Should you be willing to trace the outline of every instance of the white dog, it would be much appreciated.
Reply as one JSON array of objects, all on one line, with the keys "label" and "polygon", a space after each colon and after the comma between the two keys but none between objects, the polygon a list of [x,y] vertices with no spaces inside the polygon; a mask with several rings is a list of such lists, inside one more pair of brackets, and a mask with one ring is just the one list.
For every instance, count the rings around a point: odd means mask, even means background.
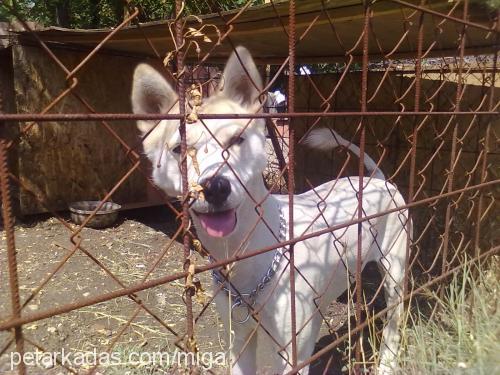
[{"label": "white dog", "polygon": [[[288,196],[270,195],[264,184],[262,173],[266,165],[264,119],[213,119],[187,124],[188,176],[190,184],[203,187],[203,196],[193,200],[190,211],[199,239],[214,259],[218,260],[270,246],[287,239],[289,210]],[[214,272],[214,287],[221,289],[215,298],[217,308],[227,328],[234,332],[231,341],[232,372],[236,374],[281,373],[291,369],[291,316],[290,276],[287,249],[279,249],[239,261],[230,270],[227,281],[220,271]],[[348,287],[350,276],[355,273],[358,248],[358,225],[354,224],[295,244],[295,285],[298,364],[312,355],[322,320],[320,313]],[[388,305],[398,305],[401,296],[407,243],[407,211],[401,210],[362,222],[362,263],[378,261],[384,273],[385,294]],[[349,177],[326,183],[311,191],[294,196],[294,235],[298,236],[357,219],[358,202],[357,197],[358,177]],[[238,47],[228,60],[218,90],[203,102],[198,112],[205,114],[251,114],[261,112],[262,81],[252,57],[244,47]],[[179,196],[182,192],[180,168],[180,137],[177,121],[162,120],[158,125],[156,121],[138,121],[138,127],[146,136],[143,143],[145,152],[153,164],[153,179],[169,196]],[[178,113],[177,94],[160,73],[148,65],[142,64],[135,69],[132,96],[134,113]],[[369,216],[404,205],[404,200],[395,187],[386,181],[374,162],[365,154],[366,167],[374,176],[364,178],[362,213]],[[402,303],[388,314],[388,321],[383,333],[379,369],[381,373],[390,373],[399,345],[398,323],[402,312]],[[327,129],[320,129],[309,137],[309,145],[323,149],[344,144],[357,154],[358,149]]]}]

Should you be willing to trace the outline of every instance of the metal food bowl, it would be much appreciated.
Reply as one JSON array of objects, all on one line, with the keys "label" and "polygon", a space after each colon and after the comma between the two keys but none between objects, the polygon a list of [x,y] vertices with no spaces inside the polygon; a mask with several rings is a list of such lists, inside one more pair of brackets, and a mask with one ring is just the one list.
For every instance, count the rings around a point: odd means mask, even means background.
[{"label": "metal food bowl", "polygon": [[[103,205],[89,221],[86,225],[87,227],[100,228],[106,227],[111,225],[116,221],[121,205],[111,202],[105,202]],[[80,201],[71,203],[69,206],[72,221],[77,224],[82,224],[87,218],[101,203],[101,201]]]}]

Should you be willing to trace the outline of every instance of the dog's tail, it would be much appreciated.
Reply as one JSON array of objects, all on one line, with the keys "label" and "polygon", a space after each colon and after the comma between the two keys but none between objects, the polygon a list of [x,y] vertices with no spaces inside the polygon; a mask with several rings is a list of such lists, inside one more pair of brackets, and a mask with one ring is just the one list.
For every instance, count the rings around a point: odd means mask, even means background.
[{"label": "dog's tail", "polygon": [[[328,128],[322,128],[311,131],[307,137],[302,143],[308,147],[315,148],[323,151],[330,150],[337,147],[343,146],[359,157],[360,157],[360,149],[354,144],[345,139],[332,129]],[[364,163],[366,168],[373,177],[376,178],[386,180],[384,175],[375,162],[366,152],[364,155]]]}]

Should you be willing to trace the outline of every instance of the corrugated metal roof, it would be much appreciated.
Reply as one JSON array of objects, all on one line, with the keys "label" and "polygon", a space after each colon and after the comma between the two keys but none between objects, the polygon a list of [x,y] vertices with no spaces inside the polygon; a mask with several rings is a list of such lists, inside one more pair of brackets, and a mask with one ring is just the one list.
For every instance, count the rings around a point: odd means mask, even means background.
[{"label": "corrugated metal roof", "polygon": [[[207,43],[198,38],[202,53],[198,57],[192,45],[188,53],[188,59],[199,59],[211,50],[208,62],[224,61],[232,50],[232,45],[245,45],[259,62],[282,63],[288,55],[288,38],[286,30],[288,23],[288,1],[251,7],[239,14],[237,10],[223,13],[202,16],[204,31],[212,42]],[[346,55],[351,54],[356,58],[362,55],[361,37],[364,23],[364,9],[362,1],[351,0],[297,1],[296,17],[298,42],[296,54],[298,62],[313,62],[345,61]],[[379,57],[402,58],[415,57],[420,12],[392,1],[379,1],[372,6],[371,31],[369,45],[370,59]],[[162,56],[175,49],[169,27],[171,20],[128,26],[116,33],[105,45],[105,49],[154,57],[154,52],[146,40],[145,35]],[[426,56],[451,56],[456,54],[460,43],[458,36],[464,25],[451,19],[447,19],[435,14],[426,13],[423,20],[423,51],[430,50]],[[93,48],[109,34],[110,29],[88,30],[74,30],[52,27],[35,32],[43,41],[81,48]],[[475,26],[467,26],[467,52],[476,54],[492,52],[495,42],[495,34]],[[433,0],[426,8],[457,18],[461,18],[461,7],[456,7],[456,2],[445,0]],[[485,8],[471,7],[469,21],[489,27],[493,24]],[[193,16],[186,19],[186,27],[200,28],[200,24]],[[223,36],[230,28],[229,34],[220,45],[216,45],[218,38],[215,26]],[[25,32],[20,34],[20,40],[26,42],[34,37]],[[409,0],[411,4],[418,5],[421,1]]]}]

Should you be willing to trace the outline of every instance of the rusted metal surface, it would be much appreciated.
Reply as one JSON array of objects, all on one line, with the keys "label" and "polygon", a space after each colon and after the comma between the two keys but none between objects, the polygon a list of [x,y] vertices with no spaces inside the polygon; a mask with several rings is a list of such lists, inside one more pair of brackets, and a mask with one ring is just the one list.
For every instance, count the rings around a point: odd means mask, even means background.
[{"label": "rusted metal surface", "polygon": [[[181,137],[181,166],[182,188],[183,199],[182,200],[182,220],[181,224],[183,229],[184,263],[184,269],[186,272],[190,264],[191,244],[191,237],[189,233],[190,220],[189,213],[189,186],[187,171],[187,162],[186,125],[186,94],[185,77],[184,52],[183,48],[185,43],[183,35],[183,14],[184,2],[181,0],[176,0],[175,5],[176,16],[175,29],[175,37],[177,49],[176,51],[176,74],[180,121],[179,130]],[[192,298],[191,291],[188,291],[185,296],[186,310],[186,345],[188,351],[195,351],[194,331],[193,324]]]},{"label": "rusted metal surface", "polygon": [[[21,318],[21,305],[20,301],[18,271],[17,266],[15,241],[14,232],[14,224],[15,220],[13,214],[11,198],[7,152],[7,146],[5,141],[0,138],[0,188],[2,203],[2,215],[4,228],[6,236],[7,254],[10,293],[11,301],[12,319]],[[18,326],[14,328],[14,339],[16,346],[16,351],[22,355],[24,352],[24,340],[22,326]],[[26,371],[24,363],[20,362],[17,368],[19,374],[25,375]]]},{"label": "rusted metal surface", "polygon": [[[467,24],[463,23],[460,33],[460,41],[457,86],[457,90],[455,100],[455,110],[460,111],[461,103],[463,85],[462,75],[464,74],[464,54],[466,39]],[[457,150],[458,136],[458,123],[453,117],[453,128],[451,144],[450,161],[448,170],[447,187],[447,191],[453,191],[454,181],[454,177],[456,173]],[[447,226],[445,229],[443,241],[443,251],[441,271],[442,273],[446,272],[448,266],[448,254],[450,243],[449,239],[451,226]],[[453,203],[450,202],[447,206],[445,216],[445,222],[450,223],[452,222]],[[463,20],[466,21],[468,17],[468,0],[464,0],[463,7]]]},{"label": "rusted metal surface", "polygon": [[[255,114],[200,114],[199,119],[245,119],[268,118],[309,118],[352,117],[385,117],[389,116],[404,117],[418,116],[431,117],[438,116],[438,117],[458,115],[465,116],[496,116],[500,113],[494,109],[487,111],[477,111],[473,112],[459,111],[446,111],[424,112],[406,111],[402,112],[392,111],[383,111],[363,112],[357,111],[335,112],[296,112],[292,113],[288,112],[272,114],[267,113]],[[97,120],[119,121],[126,120],[151,120],[174,119],[180,120],[181,117],[177,114],[107,114],[103,113],[87,114],[81,114],[49,114],[45,115],[35,114],[0,114],[0,120],[7,121],[34,121],[39,122],[62,121],[70,121],[81,122]]]},{"label": "rusted metal surface", "polygon": [[[426,13],[422,12],[419,16],[417,47],[417,51],[415,75],[415,82],[414,109],[417,113],[420,109],[421,93],[422,65],[423,41],[423,19]],[[415,117],[413,125],[411,143],[410,172],[408,192],[408,201],[409,203],[413,202],[414,196],[415,175],[416,165],[416,156],[418,140],[418,131],[420,119],[416,118]],[[409,260],[411,245],[411,239],[408,237],[406,248],[405,277],[403,292],[405,296],[408,290]],[[406,230],[409,232],[412,220],[410,211]],[[425,5],[425,0],[422,0],[421,5]]]},{"label": "rusted metal surface", "polygon": [[[404,286],[401,298],[406,305],[417,295],[430,287],[443,288],[449,276],[461,269],[465,255],[473,255],[467,263],[481,261],[499,252],[487,230],[494,222],[493,205],[500,183],[490,166],[499,160],[497,127],[499,122],[498,43],[500,33],[498,15],[489,25],[471,21],[469,0],[457,1],[446,14],[432,8],[430,2],[387,1],[401,10],[400,39],[388,50],[378,38],[374,3],[365,1],[364,14],[351,15],[362,19],[362,28],[347,42],[336,29],[336,15],[326,5],[305,24],[296,21],[297,3],[291,0],[287,15],[271,0],[276,33],[282,33],[288,42],[288,56],[277,62],[262,94],[285,85],[286,109],[280,113],[229,114],[199,113],[198,117],[208,137],[213,137],[228,156],[228,146],[221,144],[204,120],[223,119],[247,119],[245,131],[255,119],[279,119],[283,129],[270,127],[270,140],[278,159],[275,179],[267,182],[272,192],[285,179],[290,208],[287,217],[288,231],[284,240],[277,237],[264,217],[263,204],[271,193],[262,198],[254,197],[228,162],[228,166],[256,209],[258,220],[248,224],[248,232],[233,253],[226,258],[193,267],[192,243],[197,237],[191,226],[186,110],[190,103],[186,96],[188,67],[193,77],[220,47],[235,50],[232,35],[238,31],[238,21],[249,12],[250,0],[238,11],[226,15],[214,1],[211,6],[223,26],[215,41],[200,50],[196,62],[190,67],[185,61],[194,40],[186,29],[186,17],[183,0],[175,0],[175,18],[169,26],[176,47],[172,58],[165,60],[166,71],[175,81],[179,107],[179,114],[99,113],[77,89],[82,84],[75,74],[84,74],[89,61],[98,54],[111,39],[120,35],[132,21],[141,32],[145,43],[159,61],[165,58],[137,20],[141,10],[129,4],[129,13],[123,22],[111,31],[73,68],[67,67],[37,33],[32,33],[34,40],[60,70],[66,85],[37,113],[0,113],[0,121],[12,122],[21,129],[19,136],[0,142],[0,171],[3,221],[6,239],[12,314],[0,321],[0,331],[13,330],[13,336],[0,343],[0,357],[14,347],[18,353],[23,353],[25,342],[42,350],[40,343],[23,335],[25,325],[125,296],[135,306],[101,350],[111,353],[140,314],[148,316],[166,332],[178,350],[196,352],[203,343],[197,326],[207,313],[217,293],[224,293],[222,285],[214,288],[213,295],[198,309],[191,290],[184,289],[185,319],[181,325],[173,325],[138,293],[173,282],[186,283],[187,278],[286,247],[284,258],[289,265],[273,276],[279,280],[289,274],[291,340],[280,343],[261,319],[262,306],[248,305],[249,317],[255,324],[237,358],[260,330],[273,341],[292,375],[337,347],[348,338],[356,338],[355,357],[346,359],[349,369],[357,373],[362,371],[364,355],[361,332],[396,306],[388,306],[372,313],[384,281],[379,283],[373,296],[366,300],[363,290],[363,224],[391,213],[409,211],[408,220],[402,223],[409,234],[413,222],[413,238],[407,240]],[[121,146],[127,168],[105,192],[100,207],[138,171],[150,186],[154,185],[141,158],[141,141],[129,145],[116,130],[124,120],[157,120],[156,126],[164,119],[179,121],[182,191],[179,211],[165,196],[165,203],[179,220],[177,231],[157,250],[142,279],[132,284],[125,282],[84,243],[86,225],[97,212],[100,206],[79,226],[72,226],[52,208],[43,195],[9,170],[6,156],[36,127],[48,122],[71,121],[75,127],[98,120],[110,139]],[[349,292],[349,304],[355,302],[355,326],[301,363],[298,359],[298,337],[308,322],[320,314],[326,331],[333,335],[335,328],[318,306],[301,326],[296,319],[301,300],[296,294],[296,281],[306,277],[296,263],[297,243],[351,226],[357,227],[357,261],[352,276],[355,288],[354,298]],[[20,297],[10,191],[11,183],[34,197],[67,231],[70,245],[63,247],[66,253],[52,264],[50,270],[22,301]],[[43,306],[39,312],[22,312],[77,254],[89,259],[104,274],[120,289],[56,306]],[[355,216],[344,222],[317,226],[324,218],[321,208],[328,202],[317,193],[316,186],[327,178],[336,184],[339,179],[351,175],[358,176]],[[366,215],[363,197],[366,185],[373,177],[366,174],[365,160],[369,154],[405,197],[407,204],[370,215]],[[345,54],[340,64],[322,67],[333,71],[318,77],[307,70],[319,68],[298,63],[297,55],[306,53],[304,43],[318,25],[328,25],[332,33],[324,39],[325,48],[340,48]],[[359,145],[359,158],[341,150],[324,157],[301,150],[301,143],[311,130],[326,125],[347,134],[348,143]],[[295,195],[303,188],[300,181],[318,195],[318,207],[305,233],[295,233],[294,224],[299,218],[294,206]],[[480,32],[495,46],[488,56],[467,56],[470,29]],[[162,277],[149,278],[168,255],[175,242],[181,242],[183,265],[176,271],[164,268]],[[266,226],[275,237],[277,244],[249,251],[244,246],[260,224]],[[457,47],[447,55],[439,48],[441,27],[450,23],[456,26]],[[69,95],[75,97],[89,113],[54,113]],[[245,303],[247,297],[232,284],[231,273],[221,269],[220,275]],[[430,21],[435,27],[435,40],[430,43],[424,31]],[[325,362],[324,374],[337,364],[331,355]],[[96,373],[100,369],[96,363],[87,373]],[[323,76],[331,80],[329,86],[320,82]],[[396,60],[403,49],[407,60]],[[273,302],[271,292],[262,305]],[[318,299],[324,293],[311,287]],[[20,18],[21,23],[28,32],[30,26]],[[377,242],[377,233],[372,233],[371,241]],[[19,373],[27,371],[20,362]],[[286,152],[279,147],[283,144],[288,146]]]},{"label": "rusted metal surface", "polygon": [[[295,74],[293,74],[295,67],[296,33],[295,16],[295,0],[290,0],[289,5],[289,21],[288,30],[289,52],[289,65],[288,88],[288,94],[287,103],[289,112],[295,112]],[[288,139],[289,145],[288,184],[289,216],[288,220],[289,234],[289,239],[295,238],[294,229],[294,214],[295,174],[295,145],[296,141],[294,125],[293,121],[290,121],[289,128],[289,135]],[[296,306],[295,283],[295,254],[294,245],[291,244],[288,251],[289,256],[290,288],[291,303],[290,303],[292,339],[291,344],[292,365],[295,367],[297,364],[297,339]]]},{"label": "rusted metal surface", "polygon": [[[362,34],[363,55],[362,62],[361,93],[361,112],[367,112],[368,78],[368,63],[369,59],[368,52],[369,44],[371,8],[367,1],[364,11],[364,24]],[[361,222],[357,224],[358,237],[357,240],[357,256],[355,276],[356,303],[355,310],[356,326],[359,327],[362,323],[362,307],[363,303],[362,282],[362,273],[363,228]],[[359,138],[360,152],[358,166],[358,174],[359,178],[357,190],[357,214],[358,220],[363,218],[363,197],[364,181],[365,155],[366,133],[366,125],[363,117],[361,117],[359,127]],[[362,345],[362,340],[360,335],[355,345],[355,363],[354,372],[358,373],[360,369]]]}]

